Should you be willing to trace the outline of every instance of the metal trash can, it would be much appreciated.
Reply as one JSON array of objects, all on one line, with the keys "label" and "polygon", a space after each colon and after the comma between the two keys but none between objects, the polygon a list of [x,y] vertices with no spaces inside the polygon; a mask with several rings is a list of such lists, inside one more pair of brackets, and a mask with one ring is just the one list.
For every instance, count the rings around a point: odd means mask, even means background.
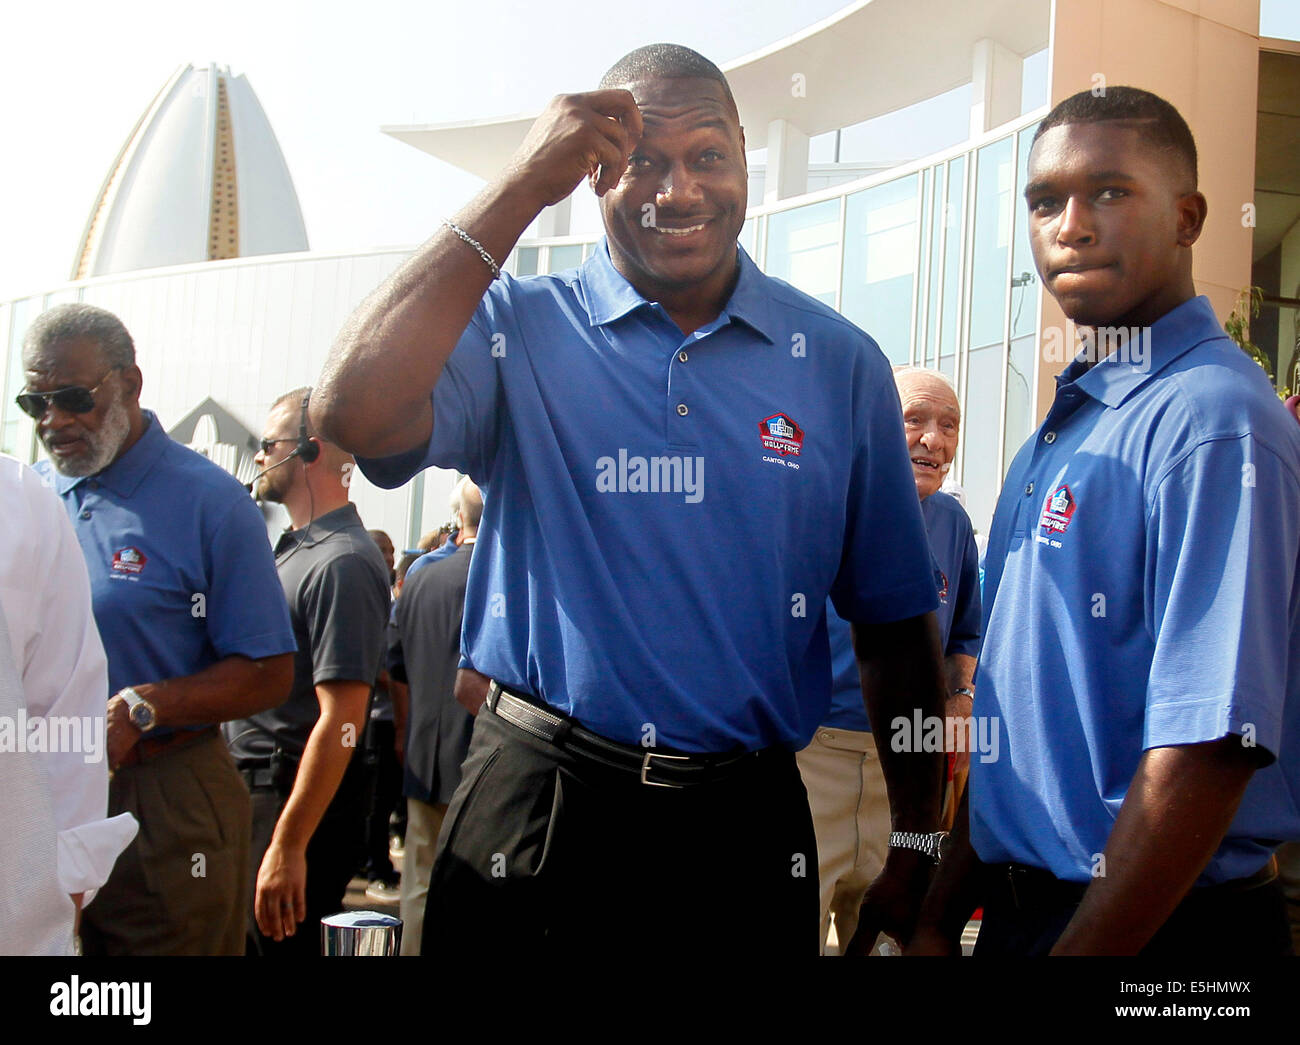
[{"label": "metal trash can", "polygon": [[323,956],[394,956],[399,955],[403,923],[400,918],[373,911],[345,911],[321,919],[321,946]]}]

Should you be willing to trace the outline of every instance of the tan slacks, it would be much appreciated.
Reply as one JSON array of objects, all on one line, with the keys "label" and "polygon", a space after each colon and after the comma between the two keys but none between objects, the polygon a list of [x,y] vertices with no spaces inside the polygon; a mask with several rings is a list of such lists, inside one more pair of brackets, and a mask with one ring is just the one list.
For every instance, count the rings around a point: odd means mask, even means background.
[{"label": "tan slacks", "polygon": [[796,755],[808,796],[818,847],[822,953],[838,955],[847,944],[856,929],[860,904],[866,889],[882,869],[887,854],[891,814],[884,780],[872,733],[822,727],[807,747]]},{"label": "tan slacks", "polygon": [[245,912],[250,902],[247,869],[251,830],[251,798],[219,733],[186,747],[168,751],[153,760],[117,769],[110,778],[108,814],[131,812],[140,824],[138,835],[117,860],[110,877],[83,915],[81,934],[86,955],[244,955]]},{"label": "tan slacks", "polygon": [[432,804],[407,796],[407,823],[400,891],[400,916],[403,922],[402,939],[400,951],[401,956],[418,956],[421,952],[424,916],[431,869],[433,865],[438,836],[448,808],[448,804]]}]

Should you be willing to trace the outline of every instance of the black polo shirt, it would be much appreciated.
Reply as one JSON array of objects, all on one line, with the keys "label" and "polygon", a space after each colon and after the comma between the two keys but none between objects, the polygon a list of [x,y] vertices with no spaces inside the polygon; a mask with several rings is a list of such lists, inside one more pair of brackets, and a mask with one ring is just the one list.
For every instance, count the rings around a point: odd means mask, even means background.
[{"label": "black polo shirt", "polygon": [[275,548],[277,566],[297,643],[292,690],[287,700],[278,707],[224,724],[225,733],[236,761],[269,758],[277,744],[292,758],[300,758],[320,712],[314,685],[332,681],[360,681],[372,686],[381,666],[389,608],[387,568],[379,549],[365,530],[355,506],[350,503],[316,519],[305,528],[284,532]]}]

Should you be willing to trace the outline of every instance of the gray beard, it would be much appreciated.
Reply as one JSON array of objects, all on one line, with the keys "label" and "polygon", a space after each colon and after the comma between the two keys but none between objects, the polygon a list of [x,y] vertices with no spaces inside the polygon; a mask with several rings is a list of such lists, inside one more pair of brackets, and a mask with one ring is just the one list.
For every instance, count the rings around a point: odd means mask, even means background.
[{"label": "gray beard", "polygon": [[98,430],[85,436],[89,449],[84,453],[66,459],[50,458],[56,470],[68,477],[82,477],[96,474],[111,464],[118,454],[130,431],[130,420],[128,412],[119,395],[115,398]]}]

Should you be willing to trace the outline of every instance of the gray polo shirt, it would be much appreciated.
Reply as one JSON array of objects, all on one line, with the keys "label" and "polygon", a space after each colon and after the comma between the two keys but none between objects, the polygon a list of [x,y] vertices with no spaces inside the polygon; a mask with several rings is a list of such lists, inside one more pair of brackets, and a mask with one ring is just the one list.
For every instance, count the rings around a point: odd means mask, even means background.
[{"label": "gray polo shirt", "polygon": [[291,757],[300,758],[310,733],[320,715],[315,684],[333,681],[360,681],[372,686],[381,666],[389,608],[388,570],[378,548],[365,530],[355,506],[349,503],[314,520],[306,528],[284,532],[275,548],[277,566],[297,643],[292,690],[287,700],[278,707],[224,725],[225,734],[235,759],[268,759],[277,744]]}]

